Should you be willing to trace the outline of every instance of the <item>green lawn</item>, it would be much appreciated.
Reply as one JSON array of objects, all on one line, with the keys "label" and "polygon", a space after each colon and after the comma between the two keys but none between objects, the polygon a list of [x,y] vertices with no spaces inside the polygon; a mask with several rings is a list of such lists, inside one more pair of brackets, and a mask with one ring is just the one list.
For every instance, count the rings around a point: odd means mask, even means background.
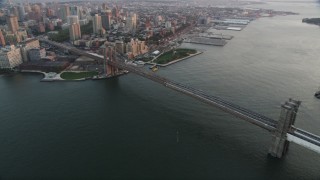
[{"label": "green lawn", "polygon": [[63,79],[68,80],[74,80],[79,79],[92,77],[99,74],[97,73],[99,72],[95,72],[94,71],[90,72],[64,72],[59,76]]},{"label": "green lawn", "polygon": [[171,50],[167,52],[166,52],[158,57],[154,62],[160,64],[165,64],[175,60],[183,58],[189,56],[191,54],[195,54],[197,51],[193,49],[192,49],[178,48],[180,49]]},{"label": "green lawn", "polygon": [[67,41],[70,39],[69,30],[70,29],[66,29],[64,30],[60,30],[58,34],[54,34],[50,35],[50,36],[49,38],[54,41],[58,42],[62,42]]}]

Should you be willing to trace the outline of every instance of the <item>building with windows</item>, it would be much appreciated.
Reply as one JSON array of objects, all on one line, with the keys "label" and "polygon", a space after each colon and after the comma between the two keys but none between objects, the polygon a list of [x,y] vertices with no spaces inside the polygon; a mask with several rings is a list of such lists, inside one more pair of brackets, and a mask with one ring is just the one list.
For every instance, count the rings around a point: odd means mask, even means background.
[{"label": "building with windows", "polygon": [[167,29],[171,29],[172,24],[171,21],[166,21],[165,24],[165,28]]},{"label": "building with windows", "polygon": [[29,61],[28,52],[31,49],[40,48],[39,40],[35,39],[29,39],[21,43],[21,54],[23,61],[23,62],[27,62]]},{"label": "building with windows", "polygon": [[35,49],[30,49],[28,52],[29,58],[31,62],[36,61],[40,61],[41,59],[46,57],[46,52],[44,48],[33,48]]},{"label": "building with windows", "polygon": [[3,48],[6,44],[6,42],[1,29],[0,30],[0,44]]},{"label": "building with windows", "polygon": [[70,14],[71,15],[78,16],[78,18],[80,14],[79,11],[79,7],[77,6],[71,6],[70,8],[69,6]]},{"label": "building with windows", "polygon": [[70,37],[70,41],[74,41],[80,39],[81,37],[81,33],[80,24],[78,23],[74,23],[72,24],[71,24],[69,29]]},{"label": "building with windows", "polygon": [[125,28],[127,32],[134,32],[132,33],[136,32],[137,26],[137,15],[135,13],[131,13],[126,19],[126,24]]},{"label": "building with windows", "polygon": [[95,14],[93,18],[93,33],[97,34],[101,34],[100,33],[102,27],[101,20],[101,16],[100,16],[97,14]]},{"label": "building with windows", "polygon": [[126,51],[126,47],[124,42],[119,40],[116,40],[115,43],[115,50],[119,53],[124,54]]},{"label": "building with windows", "polygon": [[24,5],[24,9],[26,13],[28,13],[32,11],[31,9],[31,5],[30,7],[29,3],[28,3]]},{"label": "building with windows", "polygon": [[7,24],[9,29],[12,33],[16,33],[18,30],[19,29],[18,20],[17,16],[11,15],[9,16],[7,16]]},{"label": "building with windows", "polygon": [[19,42],[23,41],[27,39],[28,39],[28,34],[26,30],[21,28],[19,28],[16,34],[16,35],[20,41]]},{"label": "building with windows", "polygon": [[148,48],[145,44],[145,41],[140,41],[137,39],[131,39],[131,41],[126,45],[126,49],[125,49],[127,54],[129,55],[127,56],[132,58],[137,56],[138,55],[143,54],[147,52],[148,52]]},{"label": "building with windows", "polygon": [[18,7],[19,11],[19,21],[24,21],[25,15],[25,9],[23,5],[21,5]]},{"label": "building with windows", "polygon": [[46,15],[47,17],[51,17],[54,16],[54,10],[50,8],[46,8]]},{"label": "building with windows", "polygon": [[114,7],[112,10],[112,16],[114,17],[118,17],[119,15],[119,11],[118,7]]},{"label": "building with windows", "polygon": [[70,12],[69,5],[64,5],[60,7],[59,12],[59,16],[62,20],[63,22],[67,22],[68,18],[69,15],[70,17]]},{"label": "building with windows", "polygon": [[102,27],[106,30],[110,30],[111,28],[111,18],[110,14],[103,14],[105,15],[101,15]]},{"label": "building with windows", "polygon": [[19,10],[17,6],[12,6],[11,8],[10,6],[9,12],[10,10],[10,15],[13,15],[18,17],[19,20]]},{"label": "building with windows", "polygon": [[16,46],[13,45],[5,47],[0,50],[0,68],[4,69],[8,69],[16,67],[22,64],[22,58],[20,49],[15,47]]},{"label": "building with windows", "polygon": [[72,15],[73,16],[68,16],[68,24],[70,24],[70,25],[74,23],[78,24],[79,23],[79,19],[78,16]]}]

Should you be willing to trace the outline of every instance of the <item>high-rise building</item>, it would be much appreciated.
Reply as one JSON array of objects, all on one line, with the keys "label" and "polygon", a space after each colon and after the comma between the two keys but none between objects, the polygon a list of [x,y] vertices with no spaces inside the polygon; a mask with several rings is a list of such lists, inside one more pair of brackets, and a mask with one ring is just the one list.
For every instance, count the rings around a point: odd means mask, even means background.
[{"label": "high-rise building", "polygon": [[105,30],[110,30],[111,28],[111,16],[109,14],[105,14],[101,16],[102,26]]},{"label": "high-rise building", "polygon": [[7,16],[7,24],[9,28],[9,29],[12,33],[16,33],[19,27],[18,23],[18,19],[17,16],[11,15],[9,16]]},{"label": "high-rise building", "polygon": [[146,18],[145,26],[146,30],[148,30],[152,27],[151,26],[150,18]]},{"label": "high-rise building", "polygon": [[119,15],[119,11],[117,7],[114,7],[112,10],[112,16],[114,17],[118,17]]},{"label": "high-rise building", "polygon": [[50,17],[54,16],[54,10],[50,8],[47,8],[46,10],[46,14],[49,18]]},{"label": "high-rise building", "polygon": [[89,11],[85,8],[84,10],[81,6],[81,8],[79,8],[79,16],[80,20],[86,19],[87,15],[88,14],[90,14],[86,11]]},{"label": "high-rise building", "polygon": [[109,9],[108,8],[106,3],[103,3],[102,5],[102,9],[105,10]]},{"label": "high-rise building", "polygon": [[47,25],[47,28],[51,31],[53,31],[55,29],[54,24],[51,20]]},{"label": "high-rise building", "polygon": [[70,14],[70,15],[79,16],[80,15],[79,12],[79,7],[77,6],[71,6],[70,8],[69,6]]},{"label": "high-rise building", "polygon": [[30,5],[28,4],[27,3],[24,7],[25,12],[26,12],[28,13],[32,11]]},{"label": "high-rise building", "polygon": [[21,43],[22,47],[21,45],[21,52],[23,61],[25,62],[29,61],[28,55],[28,51],[31,49],[36,48],[40,48],[39,40],[35,39],[31,39],[27,40]]},{"label": "high-rise building", "polygon": [[126,48],[128,53],[132,54],[134,58],[138,53],[138,46],[137,41],[133,40],[135,39],[130,39],[132,40],[128,43],[127,42],[127,46]]},{"label": "high-rise building", "polygon": [[171,29],[171,25],[172,25],[171,21],[166,21],[165,24],[165,28],[170,29]]},{"label": "high-rise building", "polygon": [[81,33],[80,24],[78,23],[72,23],[74,24],[70,24],[69,32],[70,34],[70,40],[73,41],[77,40],[81,38]]},{"label": "high-rise building", "polygon": [[137,29],[137,22],[138,18],[137,14],[133,13],[132,15],[133,19],[133,25],[134,29]]},{"label": "high-rise building", "polygon": [[131,32],[135,32],[137,28],[137,15],[134,13],[133,13],[129,15],[126,20],[126,31]]},{"label": "high-rise building", "polygon": [[2,32],[2,30],[0,30],[0,45],[4,47],[6,44],[6,42]]},{"label": "high-rise building", "polygon": [[24,21],[25,13],[25,7],[22,5],[20,5],[19,8],[19,21]]},{"label": "high-rise building", "polygon": [[45,32],[45,24],[41,22],[39,22],[38,28],[38,32],[43,33]]},{"label": "high-rise building", "polygon": [[127,54],[128,52],[128,57],[131,57],[132,58],[138,55],[146,53],[148,51],[148,47],[145,45],[145,41],[140,41],[137,39],[131,39],[131,40],[128,44],[127,42],[126,48]]},{"label": "high-rise building", "polygon": [[86,19],[81,19],[83,20],[79,20],[79,24],[82,25],[80,26],[88,24],[88,20]]},{"label": "high-rise building", "polygon": [[28,38],[28,34],[26,30],[24,29],[19,29],[16,34],[17,38],[21,40],[19,42],[27,39]]},{"label": "high-rise building", "polygon": [[198,24],[204,25],[208,25],[206,24],[210,23],[210,17],[203,16],[198,19]]},{"label": "high-rise building", "polygon": [[39,5],[35,4],[31,6],[33,7],[31,8],[33,12],[37,13],[38,14],[42,13],[41,12],[41,9]]},{"label": "high-rise building", "polygon": [[145,41],[138,41],[138,54],[144,54],[148,52],[148,48],[145,43]]},{"label": "high-rise building", "polygon": [[164,20],[164,18],[163,17],[159,15],[160,16],[156,16],[154,20],[155,24],[157,25],[161,25]]},{"label": "high-rise building", "polygon": [[126,51],[125,47],[126,47],[123,41],[117,40],[115,42],[115,50],[120,53],[124,54]]},{"label": "high-rise building", "polygon": [[41,9],[39,5],[35,4],[33,4],[31,10],[32,8],[32,11],[28,13],[29,19],[32,19],[39,22],[40,21],[42,16],[41,11]]},{"label": "high-rise building", "polygon": [[110,16],[111,18],[112,16],[112,11],[109,9],[102,11],[102,14],[105,14]]},{"label": "high-rise building", "polygon": [[98,14],[95,14],[94,18],[93,16],[93,33],[98,34],[99,34],[102,27],[101,24],[101,16],[98,15]]},{"label": "high-rise building", "polygon": [[66,5],[61,6],[59,11],[59,15],[63,22],[67,22],[68,18],[67,20],[67,17],[70,16],[70,12],[69,5],[65,4]]},{"label": "high-rise building", "polygon": [[70,25],[75,23],[78,24],[79,24],[79,20],[78,16],[74,15],[70,16],[68,16],[68,24],[70,24]]},{"label": "high-rise building", "polygon": [[19,17],[19,10],[17,6],[14,6],[10,8],[10,15],[13,15]]}]

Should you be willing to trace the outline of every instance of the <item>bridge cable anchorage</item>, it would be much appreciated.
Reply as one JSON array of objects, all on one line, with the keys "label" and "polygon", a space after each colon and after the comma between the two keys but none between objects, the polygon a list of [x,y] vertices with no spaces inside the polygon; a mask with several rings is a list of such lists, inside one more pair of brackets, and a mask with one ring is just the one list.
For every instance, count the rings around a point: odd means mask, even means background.
[{"label": "bridge cable anchorage", "polygon": [[[107,64],[114,67],[126,70],[161,84],[164,86],[192,97],[222,110],[239,118],[245,120],[266,130],[273,132],[273,138],[272,145],[269,150],[269,155],[280,158],[288,152],[289,141],[294,142],[315,151],[320,153],[320,137],[311,133],[295,127],[294,124],[301,101],[298,101],[291,99],[281,106],[281,111],[279,121],[273,119],[247,109],[240,106],[224,100],[219,97],[207,94],[201,90],[185,85],[151,73],[125,64],[115,59],[114,61],[107,60]],[[104,58],[97,54],[91,54],[84,51],[81,51],[75,48],[66,46],[46,39],[39,38],[39,40],[48,43],[57,47],[67,49],[76,54],[86,56],[94,59],[99,62],[103,62]],[[124,57],[120,56],[122,60],[126,60]]]}]

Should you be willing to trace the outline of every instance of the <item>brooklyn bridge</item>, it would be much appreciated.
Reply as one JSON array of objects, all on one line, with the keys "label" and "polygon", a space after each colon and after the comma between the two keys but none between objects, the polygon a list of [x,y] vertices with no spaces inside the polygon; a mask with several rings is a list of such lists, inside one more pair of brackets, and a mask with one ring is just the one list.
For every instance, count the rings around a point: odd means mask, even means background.
[{"label": "brooklyn bridge", "polygon": [[89,57],[101,63],[106,63],[106,73],[110,76],[115,75],[119,68],[138,75],[163,85],[163,86],[192,97],[205,103],[237,117],[270,132],[272,135],[272,140],[270,143],[269,154],[274,157],[281,158],[287,153],[290,142],[292,142],[314,151],[320,154],[320,136],[311,133],[294,126],[296,119],[296,115],[301,102],[296,100],[290,99],[281,105],[280,119],[276,120],[252,111],[218,97],[210,95],[202,91],[175,81],[162,77],[146,71],[141,68],[134,67],[126,64],[126,58],[123,57],[115,52],[114,47],[108,46],[104,48],[104,56],[83,51],[79,49],[45,39],[39,38],[40,41],[54,46],[74,54]]}]

